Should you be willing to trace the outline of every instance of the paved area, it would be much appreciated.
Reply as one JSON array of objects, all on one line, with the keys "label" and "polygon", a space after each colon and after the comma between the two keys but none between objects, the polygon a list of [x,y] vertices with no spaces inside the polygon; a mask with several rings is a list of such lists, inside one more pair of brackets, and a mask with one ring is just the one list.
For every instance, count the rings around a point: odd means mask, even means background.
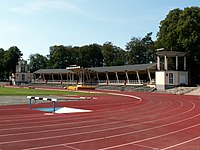
[{"label": "paved area", "polygon": [[[27,96],[0,96],[0,106],[3,105],[8,105],[23,104],[28,104],[28,101]],[[195,95],[200,96],[200,87],[197,87],[195,88],[189,92],[187,92],[183,95]],[[180,87],[178,91],[180,92],[181,91],[185,91],[183,90],[188,88],[182,88]],[[179,93],[174,92],[175,95],[175,93],[177,94],[181,94]],[[58,98],[58,97],[54,97],[54,98]],[[176,89],[177,88],[173,89],[176,90]],[[41,102],[43,101],[38,101]],[[61,98],[59,97],[61,99],[63,98]]]},{"label": "paved area", "polygon": [[186,94],[187,95],[195,95],[200,96],[200,88],[199,85],[196,89]]},{"label": "paved area", "polygon": [[0,96],[0,105],[8,105],[23,104],[27,104],[28,102],[26,96]]}]

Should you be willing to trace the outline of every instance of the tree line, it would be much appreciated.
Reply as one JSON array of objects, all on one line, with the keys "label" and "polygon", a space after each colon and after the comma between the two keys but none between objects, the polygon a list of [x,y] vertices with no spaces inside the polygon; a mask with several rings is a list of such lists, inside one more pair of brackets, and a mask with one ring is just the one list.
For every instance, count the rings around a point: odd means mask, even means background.
[{"label": "tree line", "polygon": [[[152,32],[148,33],[143,37],[132,37],[130,41],[126,44],[125,49],[123,49],[115,45],[111,42],[106,42],[102,45],[96,44],[96,43],[88,45],[80,46],[71,46],[57,45],[49,47],[49,53],[46,57],[38,53],[29,55],[31,73],[39,69],[50,68],[65,68],[70,65],[76,65],[84,67],[92,67],[111,66],[131,64],[137,64],[155,62],[156,60],[156,48],[164,48],[167,50],[180,51],[187,52],[187,67],[191,81],[190,80],[191,84],[200,84],[200,17],[200,7],[188,7],[183,9],[174,9],[169,12],[164,20],[161,20],[159,30],[157,34],[157,38],[154,42],[152,39]],[[10,73],[15,71],[15,65],[19,57],[23,56],[21,52],[15,45],[7,50],[0,49],[0,78],[4,78],[6,76]]]},{"label": "tree line", "polygon": [[16,71],[16,65],[18,61],[19,58],[23,55],[19,49],[15,46],[14,46],[12,47],[11,47],[7,50],[5,50],[1,48],[0,49],[0,81],[3,80],[7,80],[10,75]]},{"label": "tree line", "polygon": [[132,38],[130,42],[128,44],[127,42],[126,51],[121,48],[114,45],[110,42],[106,42],[102,45],[96,44],[85,45],[80,47],[76,46],[69,46],[59,45],[51,46],[49,51],[49,55],[45,56],[38,54],[38,53],[30,55],[30,67],[32,72],[42,68],[48,68],[59,69],[57,68],[63,69],[71,65],[75,65],[83,67],[91,67],[114,66],[118,66],[128,64],[137,64],[153,62],[155,61],[155,52],[152,48],[154,43],[152,39],[151,38],[152,33],[148,33],[144,38]]}]

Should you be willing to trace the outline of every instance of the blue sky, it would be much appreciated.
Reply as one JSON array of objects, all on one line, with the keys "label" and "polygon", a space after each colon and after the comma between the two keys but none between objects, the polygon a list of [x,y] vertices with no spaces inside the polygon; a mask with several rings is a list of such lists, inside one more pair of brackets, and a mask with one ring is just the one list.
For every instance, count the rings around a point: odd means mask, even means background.
[{"label": "blue sky", "polygon": [[0,0],[0,48],[7,49],[12,46],[17,46],[22,51],[24,59],[28,59],[29,55],[37,53],[44,55],[49,54],[49,47],[56,45],[66,45],[79,46],[96,43],[98,44],[102,44],[108,41],[121,48],[125,48],[126,43],[130,41],[132,37],[144,37],[148,32],[153,32],[153,39],[156,40],[156,35],[159,30],[159,22],[164,19],[170,10],[177,8],[182,9],[186,7],[196,6],[200,7],[200,0]]}]

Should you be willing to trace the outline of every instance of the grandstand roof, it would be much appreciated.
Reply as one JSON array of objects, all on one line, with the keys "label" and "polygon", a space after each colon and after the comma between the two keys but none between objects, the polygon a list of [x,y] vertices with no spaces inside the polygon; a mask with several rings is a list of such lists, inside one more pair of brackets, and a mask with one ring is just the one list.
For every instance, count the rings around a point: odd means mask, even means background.
[{"label": "grandstand roof", "polygon": [[65,69],[39,69],[39,70],[34,72],[34,74],[60,74],[73,73],[78,72],[84,70],[84,72],[122,72],[129,71],[127,72],[136,71],[141,71],[149,69],[156,69],[156,63],[153,63],[149,64],[143,64],[129,65],[117,66],[101,67],[87,68]]},{"label": "grandstand roof", "polygon": [[89,68],[89,69],[94,71],[97,72],[118,72],[133,71],[140,71],[150,69],[156,69],[156,63],[151,63],[149,64],[143,64],[129,65],[117,66],[101,67]]},{"label": "grandstand roof", "polygon": [[36,71],[33,73],[38,74],[62,74],[71,73],[75,73],[73,71],[65,69],[40,69]]}]

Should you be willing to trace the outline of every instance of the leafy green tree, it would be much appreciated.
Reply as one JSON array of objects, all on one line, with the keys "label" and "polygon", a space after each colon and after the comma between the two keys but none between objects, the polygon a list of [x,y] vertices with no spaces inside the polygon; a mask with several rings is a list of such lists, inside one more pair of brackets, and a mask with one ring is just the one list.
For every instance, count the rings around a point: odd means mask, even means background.
[{"label": "leafy green tree", "polygon": [[5,70],[7,78],[8,78],[9,75],[11,75],[11,73],[15,73],[16,71],[16,65],[20,57],[23,55],[19,49],[15,46],[12,46],[14,47],[10,47],[7,51],[5,51],[4,59],[5,63]]},{"label": "leafy green tree", "polygon": [[126,46],[126,50],[129,52],[128,63],[131,64],[140,64],[154,62],[155,60],[155,56],[154,43],[151,37],[152,33],[148,33],[143,39],[139,38],[133,37],[130,42],[128,42]]},{"label": "leafy green tree", "polygon": [[50,54],[48,56],[49,61],[48,62],[48,68],[63,68],[63,69],[70,65],[76,65],[78,60],[78,47],[66,46],[60,45],[58,46],[51,46],[50,49]]},{"label": "leafy green tree", "polygon": [[92,45],[87,45],[80,47],[79,46],[78,53],[78,58],[77,65],[81,66],[82,67],[98,67],[103,66],[103,57],[101,49],[101,46],[97,44],[90,44]]},{"label": "leafy green tree", "polygon": [[190,61],[187,61],[189,73],[190,73],[191,84],[193,84],[200,83],[200,69],[199,71],[200,63],[200,8],[198,7],[188,7],[183,10],[179,9],[177,9],[171,10],[164,20],[160,22],[160,29],[158,33],[158,38],[156,42],[156,46],[163,47],[168,50],[179,51],[184,51],[188,53],[187,58]]},{"label": "leafy green tree", "polygon": [[127,55],[126,51],[125,51],[119,47],[115,46],[110,42],[107,42],[103,44],[102,48],[102,52],[104,59],[104,65],[107,66],[112,66],[123,65],[127,63]]},{"label": "leafy green tree", "polygon": [[2,80],[6,77],[4,77],[5,65],[4,55],[5,53],[4,49],[0,48],[0,80]]},{"label": "leafy green tree", "polygon": [[155,45],[154,40],[153,42],[151,35],[152,37],[152,32],[148,33],[147,34],[142,40],[145,46],[146,50],[146,63],[155,62],[156,60],[156,56]]},{"label": "leafy green tree", "polygon": [[50,49],[49,61],[49,65],[53,68],[59,68],[63,69],[66,68],[67,56],[68,55],[66,50],[65,46],[61,45],[57,46],[51,46]]},{"label": "leafy green tree", "polygon": [[44,56],[37,53],[36,54],[32,54],[29,56],[30,64],[29,62],[30,67],[30,71],[33,72],[34,72],[40,69],[44,69],[48,67],[47,66],[48,61],[47,57]]}]

